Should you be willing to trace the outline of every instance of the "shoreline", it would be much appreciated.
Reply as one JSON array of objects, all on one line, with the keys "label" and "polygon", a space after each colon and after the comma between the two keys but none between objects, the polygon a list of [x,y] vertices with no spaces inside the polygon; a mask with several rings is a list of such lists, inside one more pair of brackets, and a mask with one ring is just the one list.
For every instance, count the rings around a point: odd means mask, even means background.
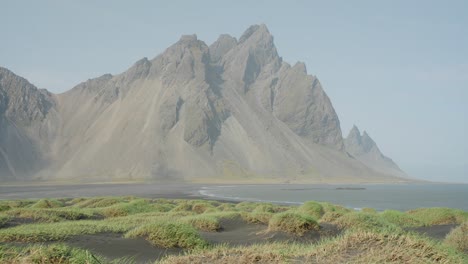
[{"label": "shoreline", "polygon": [[[363,208],[374,208],[380,211],[391,209],[403,211],[425,207],[446,207],[467,210],[464,205],[460,206],[460,199],[466,196],[464,191],[454,198],[440,202],[429,203],[422,201],[421,193],[425,194],[425,188],[436,190],[440,194],[446,188],[432,188],[438,184],[360,184],[312,184],[308,185],[290,184],[184,184],[166,183],[162,184],[152,183],[86,183],[88,184],[18,185],[0,185],[0,200],[11,200],[53,198],[99,197],[112,196],[134,196],[146,198],[190,199],[213,200],[223,202],[239,203],[244,201],[251,202],[271,203],[281,205],[298,205],[311,200],[339,204],[353,210],[359,210]],[[398,206],[401,194],[406,194],[407,201],[411,201],[412,205],[406,203],[402,206]],[[415,190],[419,191],[419,196],[412,200],[407,194],[413,195],[413,185]],[[234,194],[232,188],[240,188],[239,193]],[[231,188],[224,193],[220,189],[224,187]],[[448,184],[447,188],[452,186],[456,188],[457,184]],[[255,191],[257,189],[264,194],[260,195]],[[393,193],[400,194],[395,196],[388,196]],[[386,198],[380,196],[386,193]],[[274,196],[277,192],[280,196]],[[375,197],[375,200],[368,197]]]}]

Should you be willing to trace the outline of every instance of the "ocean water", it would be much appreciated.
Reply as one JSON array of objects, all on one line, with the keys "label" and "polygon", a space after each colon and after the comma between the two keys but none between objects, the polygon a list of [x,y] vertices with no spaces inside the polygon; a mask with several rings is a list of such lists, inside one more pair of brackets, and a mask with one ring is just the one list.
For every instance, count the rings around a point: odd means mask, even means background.
[{"label": "ocean water", "polygon": [[393,209],[403,211],[419,208],[428,207],[443,207],[456,208],[468,211],[468,184],[400,184],[388,185],[384,184],[350,185],[324,185],[294,184],[285,184],[283,185],[235,185],[213,186],[202,187],[199,192],[202,195],[223,199],[237,201],[255,201],[270,202],[284,204],[302,204],[303,202],[312,200],[332,203],[342,205],[349,208],[358,210],[367,207],[382,211],[388,209]]}]

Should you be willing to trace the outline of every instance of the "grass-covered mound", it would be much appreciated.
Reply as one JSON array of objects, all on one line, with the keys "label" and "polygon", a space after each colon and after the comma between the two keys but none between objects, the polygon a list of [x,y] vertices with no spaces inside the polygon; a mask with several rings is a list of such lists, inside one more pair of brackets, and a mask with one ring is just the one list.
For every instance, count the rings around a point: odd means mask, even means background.
[{"label": "grass-covered mound", "polygon": [[308,201],[301,205],[297,210],[302,213],[306,215],[308,215],[315,219],[320,219],[323,215],[325,213],[323,207],[320,203],[312,201]]},{"label": "grass-covered mound", "polygon": [[5,227],[7,225],[11,218],[9,216],[0,214],[0,228]]},{"label": "grass-covered mound", "polygon": [[[66,246],[49,244],[55,241],[67,242],[84,235],[94,235],[103,237],[107,235],[130,238],[144,238],[157,247],[190,249],[189,255],[181,257],[170,257],[164,261],[171,263],[218,263],[286,262],[347,263],[378,263],[382,262],[413,263],[430,263],[439,261],[443,263],[466,263],[467,227],[468,213],[461,210],[445,208],[426,208],[403,212],[392,210],[381,212],[369,209],[358,212],[340,206],[322,202],[307,202],[300,206],[284,206],[267,203],[242,202],[238,203],[226,203],[215,201],[195,200],[146,199],[128,196],[124,197],[97,197],[89,198],[0,201],[0,263],[91,263],[97,259],[102,263],[110,263],[103,258],[93,257],[91,253]],[[439,224],[447,233],[452,226],[456,227],[444,238],[431,238],[415,234]],[[47,246],[38,246],[30,243],[47,242]],[[87,255],[88,262],[81,262],[83,254]],[[228,246],[231,241],[236,245],[245,245],[238,247]],[[263,244],[247,246],[255,242]],[[44,261],[36,261],[39,255]],[[228,243],[222,246],[218,243]]]},{"label": "grass-covered mound", "polygon": [[461,251],[463,251],[468,254],[468,221],[463,223],[459,226],[452,230],[446,237],[444,241],[444,243],[448,245]]},{"label": "grass-covered mound", "polygon": [[468,212],[461,210],[449,208],[420,208],[422,209],[411,210],[407,212],[407,213],[426,226],[448,224],[460,224],[463,222],[468,220]]},{"label": "grass-covered mound", "polygon": [[166,264],[199,263],[305,263],[404,263],[466,263],[467,259],[466,255],[423,237],[401,233],[370,231],[351,231],[335,238],[323,241],[317,244],[285,243],[275,243],[259,244],[250,246],[228,247],[224,245],[192,252],[184,256],[170,256],[160,262]]},{"label": "grass-covered mound", "polygon": [[[84,263],[89,264],[94,264],[109,263],[103,258],[92,254],[88,251],[59,244],[52,245],[37,245],[21,247],[0,246],[0,263],[19,263],[23,264],[29,263],[72,264]],[[118,261],[114,262],[118,264]]]},{"label": "grass-covered mound", "polygon": [[395,210],[385,210],[385,211],[381,213],[381,217],[388,222],[396,225],[402,227],[411,227],[422,226],[423,224],[422,222],[415,217],[410,214],[403,212]]},{"label": "grass-covered mound", "polygon": [[143,237],[156,246],[167,248],[175,247],[186,248],[202,248],[208,245],[206,241],[202,239],[197,230],[190,225],[175,221],[158,221],[152,223],[140,226],[126,233],[124,236],[130,238]]},{"label": "grass-covered mound", "polygon": [[313,217],[301,213],[295,212],[283,212],[274,215],[269,222],[268,229],[271,231],[283,231],[288,233],[295,234],[301,236],[305,233],[312,230],[318,231],[321,228]]},{"label": "grass-covered mound", "polygon": [[379,215],[371,213],[357,212],[351,212],[340,217],[333,222],[335,224],[339,227],[343,229],[368,230],[399,230],[399,227],[387,221]]}]

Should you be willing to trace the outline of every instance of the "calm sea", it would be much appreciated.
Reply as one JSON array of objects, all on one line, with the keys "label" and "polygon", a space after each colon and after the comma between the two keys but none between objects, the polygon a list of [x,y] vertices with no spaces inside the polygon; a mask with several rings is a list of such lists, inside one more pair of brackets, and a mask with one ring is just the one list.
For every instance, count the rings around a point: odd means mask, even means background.
[{"label": "calm sea", "polygon": [[376,185],[311,185],[303,184],[299,185],[291,184],[286,185],[244,185],[210,186],[201,188],[200,194],[207,196],[229,200],[244,201],[259,201],[286,204],[300,204],[309,200],[328,202],[359,210],[366,207],[373,208],[380,211],[388,209],[392,209],[404,211],[417,208],[428,207],[446,207],[462,209],[468,211],[468,184],[421,184],[387,185],[380,184]]}]

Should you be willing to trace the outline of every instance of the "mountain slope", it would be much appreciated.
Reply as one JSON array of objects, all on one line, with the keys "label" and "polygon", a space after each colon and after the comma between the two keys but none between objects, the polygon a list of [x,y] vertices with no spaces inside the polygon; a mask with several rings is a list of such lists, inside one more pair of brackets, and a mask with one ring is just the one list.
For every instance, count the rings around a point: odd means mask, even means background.
[{"label": "mountain slope", "polygon": [[[316,77],[307,74],[303,62],[292,66],[281,60],[273,43],[273,37],[264,25],[255,25],[246,30],[238,41],[229,35],[222,35],[210,47],[193,35],[182,36],[180,40],[154,59],[141,59],[126,71],[114,76],[109,74],[81,83],[66,93],[55,95],[30,87],[28,92],[22,91],[23,96],[32,92],[37,100],[48,106],[39,108],[26,116],[34,116],[33,124],[19,126],[27,139],[37,145],[18,149],[17,153],[25,153],[30,149],[38,149],[37,154],[28,158],[38,167],[25,168],[24,176],[33,179],[71,179],[85,181],[108,181],[126,179],[206,181],[243,181],[284,182],[299,181],[322,182],[383,182],[401,180],[373,170],[346,154],[338,118],[330,101]],[[19,173],[12,173],[8,163],[24,164],[20,157],[11,158],[16,150],[4,150],[5,143],[2,148],[7,155],[0,155],[0,168],[16,178]],[[16,125],[21,122],[15,119],[12,124]]]},{"label": "mountain slope", "polygon": [[382,154],[377,145],[369,135],[364,131],[361,136],[359,129],[354,125],[347,138],[344,140],[346,151],[357,159],[362,162],[367,166],[379,172],[397,176],[402,177],[408,177],[398,166],[394,161],[387,157]]},{"label": "mountain slope", "polygon": [[49,147],[55,136],[54,130],[55,130],[54,124],[48,121],[56,120],[58,116],[55,110],[55,103],[53,95],[44,90],[39,90],[27,81],[8,70],[0,67],[0,175],[2,178],[19,179],[26,178],[47,165],[47,155],[50,151]]}]

